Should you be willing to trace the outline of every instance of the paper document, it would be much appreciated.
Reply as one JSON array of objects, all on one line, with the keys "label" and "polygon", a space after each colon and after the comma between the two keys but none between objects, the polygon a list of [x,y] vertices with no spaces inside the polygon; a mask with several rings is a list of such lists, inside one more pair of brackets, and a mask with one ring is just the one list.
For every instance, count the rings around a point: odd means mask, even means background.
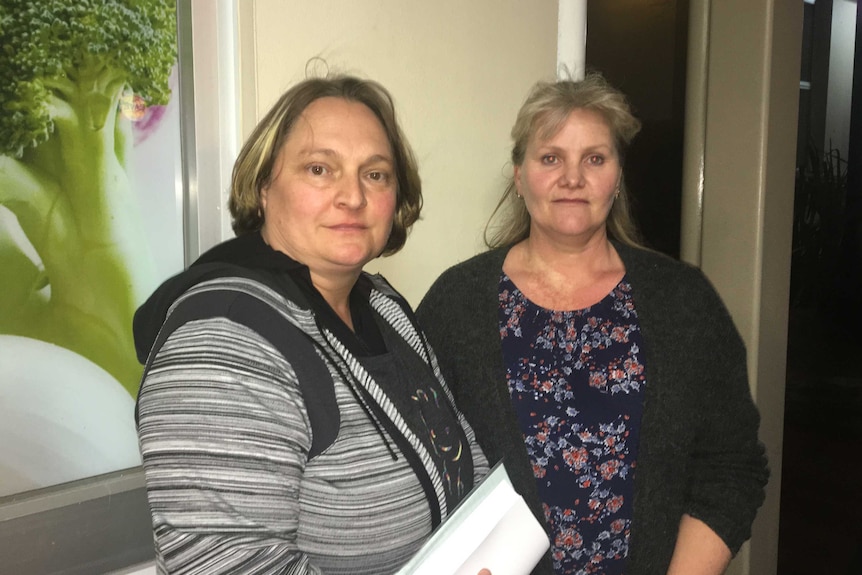
[{"label": "paper document", "polygon": [[491,570],[492,575],[528,575],[550,546],[545,530],[530,511],[522,497],[516,493],[501,461],[496,465],[488,476],[477,486],[468,495],[436,530],[415,556],[396,575],[476,575],[483,568]]}]

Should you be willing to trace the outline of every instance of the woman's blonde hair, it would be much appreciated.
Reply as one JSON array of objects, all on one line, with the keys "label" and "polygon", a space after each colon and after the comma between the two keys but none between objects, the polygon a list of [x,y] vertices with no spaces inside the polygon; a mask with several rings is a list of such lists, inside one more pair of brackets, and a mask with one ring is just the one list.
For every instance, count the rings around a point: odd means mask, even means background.
[{"label": "woman's blonde hair", "polygon": [[260,191],[270,183],[278,155],[296,121],[310,104],[319,98],[334,97],[363,104],[375,114],[382,126],[392,149],[397,186],[396,206],[392,230],[381,255],[391,255],[402,248],[411,227],[419,217],[423,203],[419,173],[414,155],[397,122],[393,99],[387,90],[377,82],[344,75],[336,75],[323,78],[311,78],[297,84],[285,92],[258,124],[241,149],[233,169],[229,202],[233,231],[239,236],[260,230],[264,222]]},{"label": "woman's blonde hair", "polygon": [[[632,114],[630,105],[625,95],[609,84],[601,74],[592,71],[581,81],[563,80],[552,82],[540,82],[534,85],[519,111],[511,133],[513,144],[511,159],[513,166],[522,166],[527,147],[533,138],[548,139],[560,130],[571,112],[577,109],[594,111],[602,116],[610,129],[622,167],[628,146],[640,129],[642,123]],[[531,219],[524,203],[518,199],[514,178],[512,176],[485,229],[485,244],[492,248],[515,245],[529,236]],[[618,195],[607,218],[607,230],[610,238],[634,246],[639,245],[639,233],[630,212],[630,201],[623,178],[621,178]]]}]

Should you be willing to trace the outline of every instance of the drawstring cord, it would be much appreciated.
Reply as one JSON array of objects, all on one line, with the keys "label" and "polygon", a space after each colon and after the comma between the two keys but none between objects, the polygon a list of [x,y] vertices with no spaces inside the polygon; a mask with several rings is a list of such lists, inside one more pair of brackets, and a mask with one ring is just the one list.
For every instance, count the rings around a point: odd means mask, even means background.
[{"label": "drawstring cord", "polygon": [[338,351],[332,346],[315,314],[314,319],[317,328],[323,337],[326,346],[321,345],[312,338],[315,345],[331,363],[352,394],[372,423],[394,461],[398,461],[398,457],[378,418],[374,413],[368,401],[364,396],[364,389],[347,366],[343,365],[344,361]]}]

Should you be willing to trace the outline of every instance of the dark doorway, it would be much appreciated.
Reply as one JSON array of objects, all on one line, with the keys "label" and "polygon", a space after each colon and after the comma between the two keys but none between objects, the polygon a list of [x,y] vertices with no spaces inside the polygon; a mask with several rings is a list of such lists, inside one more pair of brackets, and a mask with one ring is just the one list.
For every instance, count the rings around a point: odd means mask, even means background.
[{"label": "dark doorway", "polygon": [[823,573],[838,575],[862,575],[862,410],[862,372],[855,362],[862,354],[862,245],[860,203],[859,91],[860,69],[859,18],[855,0],[807,0],[805,10],[798,133],[788,343],[778,573],[784,575]]},{"label": "dark doorway", "polygon": [[685,97],[685,82],[688,19],[688,0],[654,0],[650,2],[639,0],[604,0],[587,3],[586,68],[601,72],[610,82],[628,96],[636,114],[643,124],[629,151],[624,169],[627,186],[631,193],[635,218],[649,247],[678,258],[680,254],[680,230]]}]

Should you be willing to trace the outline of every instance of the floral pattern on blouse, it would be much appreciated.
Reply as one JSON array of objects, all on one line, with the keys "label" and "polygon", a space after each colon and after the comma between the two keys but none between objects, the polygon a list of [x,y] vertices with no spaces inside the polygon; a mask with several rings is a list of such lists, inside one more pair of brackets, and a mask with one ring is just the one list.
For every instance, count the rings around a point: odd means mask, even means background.
[{"label": "floral pattern on blouse", "polygon": [[638,441],[646,376],[641,354],[642,340],[629,284],[624,277],[608,296],[589,308],[571,311],[553,311],[538,306],[526,298],[505,273],[500,282],[500,332],[510,394],[521,425],[547,523],[555,572],[561,574],[623,574],[629,543]]}]

